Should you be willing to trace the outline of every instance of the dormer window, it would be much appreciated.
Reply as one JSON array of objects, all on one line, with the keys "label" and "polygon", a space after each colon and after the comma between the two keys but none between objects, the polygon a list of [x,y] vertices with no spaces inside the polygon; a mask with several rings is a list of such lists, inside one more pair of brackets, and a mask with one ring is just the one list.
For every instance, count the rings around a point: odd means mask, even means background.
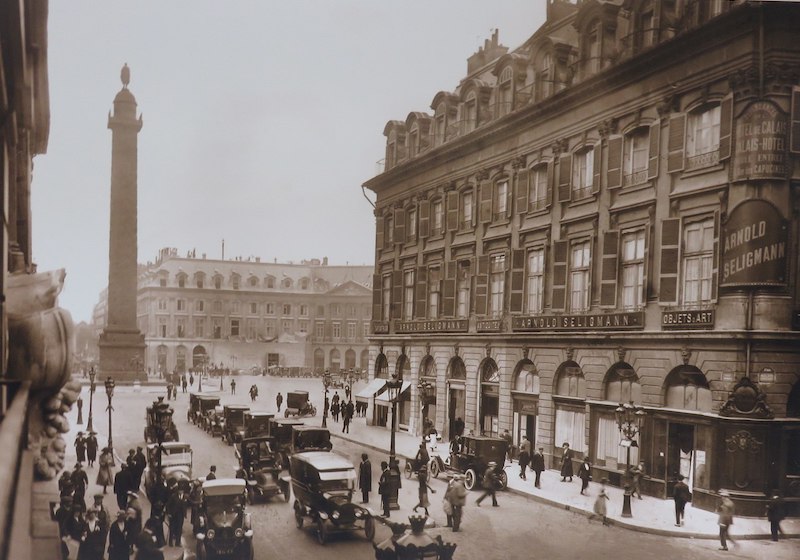
[{"label": "dormer window", "polygon": [[600,28],[599,23],[594,23],[590,28],[585,40],[586,42],[584,50],[585,63],[584,68],[587,76],[597,73],[600,69],[600,59],[601,55],[600,50]]},{"label": "dormer window", "polygon": [[547,53],[543,56],[539,74],[539,97],[544,98],[549,97],[553,91],[553,83],[554,79],[553,72],[553,63],[551,53]]},{"label": "dormer window", "polygon": [[467,94],[467,96],[464,105],[464,127],[465,132],[469,132],[473,130],[477,127],[477,97],[474,91]]},{"label": "dormer window", "polygon": [[409,157],[413,157],[419,154],[419,132],[418,128],[415,124],[409,133],[408,143],[409,149]]},{"label": "dormer window", "polygon": [[436,146],[443,144],[446,137],[446,107],[445,103],[440,103],[436,108],[434,140]]},{"label": "dormer window", "polygon": [[498,82],[498,99],[497,103],[498,111],[498,116],[502,116],[510,113],[513,109],[513,70],[510,66],[506,66],[501,73]]}]

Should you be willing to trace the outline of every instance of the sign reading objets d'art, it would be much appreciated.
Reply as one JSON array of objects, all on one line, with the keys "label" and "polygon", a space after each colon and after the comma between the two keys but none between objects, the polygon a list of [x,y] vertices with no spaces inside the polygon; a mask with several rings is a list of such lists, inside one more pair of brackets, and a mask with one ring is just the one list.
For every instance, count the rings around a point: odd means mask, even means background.
[{"label": "sign reading objets d'art", "polygon": [[733,181],[760,179],[786,179],[788,173],[787,156],[788,118],[776,105],[768,101],[757,101],[748,106],[736,122],[736,137],[733,172]]},{"label": "sign reading objets d'art", "polygon": [[464,319],[443,319],[441,320],[401,321],[395,321],[395,332],[399,333],[445,332],[468,332],[468,320]]},{"label": "sign reading objets d'art", "polygon": [[785,286],[787,281],[787,261],[788,225],[775,206],[765,200],[748,200],[736,206],[731,212],[723,228],[723,260],[720,278],[720,287],[767,286]]},{"label": "sign reading objets d'art", "polygon": [[662,312],[662,328],[668,330],[691,329],[709,329],[713,328],[715,319],[715,314],[714,310],[688,310],[686,311],[666,311]]},{"label": "sign reading objets d'art", "polygon": [[517,331],[568,330],[609,330],[644,329],[644,312],[629,312],[627,313],[619,313],[576,315],[544,316],[521,316],[512,318],[512,330]]}]

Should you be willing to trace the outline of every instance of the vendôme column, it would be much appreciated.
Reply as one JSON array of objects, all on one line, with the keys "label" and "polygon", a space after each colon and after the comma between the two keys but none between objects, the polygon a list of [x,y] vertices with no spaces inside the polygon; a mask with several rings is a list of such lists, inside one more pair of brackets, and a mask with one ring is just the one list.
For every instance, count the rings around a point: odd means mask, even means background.
[{"label": "vend\u00f4me column", "polygon": [[144,361],[145,342],[137,324],[137,253],[138,249],[137,232],[137,136],[143,125],[142,116],[136,117],[136,99],[129,90],[130,71],[126,63],[121,72],[122,88],[115,97],[113,114],[109,113],[108,127],[112,132],[112,147],[108,294],[106,316],[106,324],[99,341],[100,359],[100,383],[108,375],[119,381],[145,380]]}]

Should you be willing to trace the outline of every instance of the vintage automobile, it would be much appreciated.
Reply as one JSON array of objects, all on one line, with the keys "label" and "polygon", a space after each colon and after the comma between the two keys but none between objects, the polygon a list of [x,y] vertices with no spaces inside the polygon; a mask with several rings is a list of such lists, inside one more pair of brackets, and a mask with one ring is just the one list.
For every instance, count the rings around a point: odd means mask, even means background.
[{"label": "vintage automobile", "polygon": [[239,465],[236,476],[247,481],[247,495],[250,503],[254,503],[260,498],[267,499],[278,494],[282,494],[286,502],[290,499],[289,476],[281,476],[282,467],[276,460],[276,454],[273,449],[274,439],[270,435],[251,438],[244,438],[241,443],[235,445],[235,452]]},{"label": "vintage automobile", "polygon": [[160,397],[150,406],[146,407],[146,425],[144,431],[144,438],[147,443],[154,443],[159,441],[159,435],[162,441],[178,441],[179,437],[177,428],[172,418],[174,411],[168,403],[163,402],[164,397]]},{"label": "vintage automobile", "polygon": [[145,492],[149,499],[153,502],[153,490],[158,480],[159,471],[169,489],[178,483],[188,491],[192,476],[193,454],[190,444],[183,442],[163,442],[161,446],[160,459],[159,455],[159,447],[157,443],[147,445],[147,464],[144,475]]},{"label": "vintage automobile", "polygon": [[244,405],[223,405],[223,411],[224,425],[222,431],[222,439],[231,445],[236,442],[240,442],[244,433],[244,413],[249,410],[249,407]]},{"label": "vintage automobile", "polygon": [[375,533],[375,522],[372,511],[368,508],[352,503],[352,495],[354,490],[356,475],[355,467],[348,459],[336,453],[319,451],[292,454],[290,462],[291,485],[295,496],[294,513],[297,527],[301,529],[307,517],[315,524],[317,537],[319,544],[325,544],[330,534],[340,532],[349,532],[363,529],[367,539],[372,540]]},{"label": "vintage automobile", "polygon": [[244,438],[250,438],[270,435],[270,421],[276,414],[271,412],[253,411],[247,410],[244,414]]},{"label": "vintage automobile", "polygon": [[[501,438],[484,436],[462,436],[457,452],[451,452],[447,460],[432,460],[430,464],[430,472],[435,478],[442,474],[457,473],[465,475],[464,483],[468,490],[481,487],[481,480],[489,462],[494,461],[500,466],[504,465],[508,445],[507,441]],[[500,489],[505,489],[508,483],[506,472],[500,469]]]},{"label": "vintage automobile", "polygon": [[213,410],[220,402],[220,397],[215,396],[190,393],[189,398],[189,407],[187,411],[187,420],[196,425],[202,425],[203,419],[209,410]]},{"label": "vintage automobile", "polygon": [[217,405],[212,409],[208,410],[201,420],[201,427],[213,437],[219,436],[221,437],[224,430],[224,409],[222,405]]},{"label": "vintage automobile", "polygon": [[286,408],[283,415],[287,418],[290,416],[316,416],[316,409],[309,400],[307,391],[291,391],[287,393],[286,404]]},{"label": "vintage automobile", "polygon": [[211,560],[221,558],[231,558],[245,560],[254,560],[253,533],[250,516],[246,511],[246,482],[241,479],[217,479],[204,481],[202,486],[203,494],[197,517],[196,544],[196,556],[198,560]]},{"label": "vintage automobile", "polygon": [[330,451],[333,447],[329,430],[326,428],[307,426],[300,424],[291,424],[293,425],[282,424],[281,429],[291,425],[288,440],[282,439],[280,445],[276,437],[276,461],[285,469],[289,469],[289,457],[294,454],[299,452],[316,451]]}]

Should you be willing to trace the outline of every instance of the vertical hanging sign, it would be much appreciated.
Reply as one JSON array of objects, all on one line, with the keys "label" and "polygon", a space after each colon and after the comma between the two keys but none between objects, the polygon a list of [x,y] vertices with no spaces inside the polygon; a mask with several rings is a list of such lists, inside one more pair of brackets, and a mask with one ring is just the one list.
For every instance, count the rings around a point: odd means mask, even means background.
[{"label": "vertical hanging sign", "polygon": [[788,171],[787,160],[787,144],[788,122],[787,117],[776,105],[768,101],[757,101],[748,106],[736,122],[736,135],[733,180],[773,179],[786,180]]}]

